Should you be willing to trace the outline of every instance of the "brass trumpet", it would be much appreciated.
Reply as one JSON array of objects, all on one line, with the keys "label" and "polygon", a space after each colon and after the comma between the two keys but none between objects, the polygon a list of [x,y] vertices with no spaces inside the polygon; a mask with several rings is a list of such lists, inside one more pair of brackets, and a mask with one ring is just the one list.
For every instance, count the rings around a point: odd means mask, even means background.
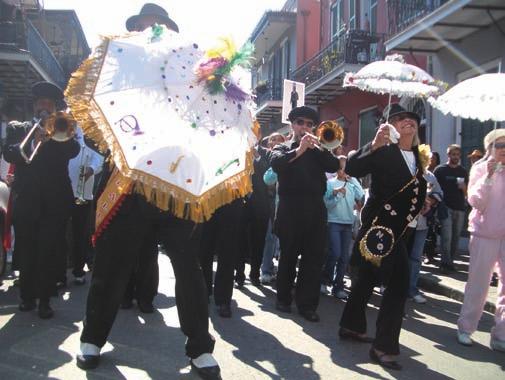
[{"label": "brass trumpet", "polygon": [[320,144],[320,148],[324,148],[331,151],[342,144],[344,137],[344,133],[343,129],[336,121],[332,120],[327,120],[329,121],[324,121],[314,128],[313,132],[315,138],[317,138]]},{"label": "brass trumpet", "polygon": [[[31,163],[43,142],[39,141],[36,145],[32,153],[29,157],[25,154],[24,149],[26,145],[37,129],[43,129],[42,133],[43,133],[50,139],[60,142],[67,141],[74,137],[76,130],[76,121],[70,114],[62,111],[59,111],[52,114],[44,120],[40,119],[36,122],[20,144],[20,152],[27,164]],[[42,121],[44,122],[44,127],[40,126]]]}]

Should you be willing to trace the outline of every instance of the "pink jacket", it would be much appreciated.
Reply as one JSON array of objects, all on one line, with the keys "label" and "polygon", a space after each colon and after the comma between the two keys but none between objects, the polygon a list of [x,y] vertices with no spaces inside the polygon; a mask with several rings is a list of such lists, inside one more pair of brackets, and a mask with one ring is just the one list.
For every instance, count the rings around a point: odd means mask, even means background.
[{"label": "pink jacket", "polygon": [[473,208],[469,217],[469,228],[470,233],[476,236],[493,239],[505,239],[505,168],[499,172],[495,172],[490,180],[486,180],[487,176],[487,162],[483,161],[474,165],[471,170],[468,188],[468,202]]}]

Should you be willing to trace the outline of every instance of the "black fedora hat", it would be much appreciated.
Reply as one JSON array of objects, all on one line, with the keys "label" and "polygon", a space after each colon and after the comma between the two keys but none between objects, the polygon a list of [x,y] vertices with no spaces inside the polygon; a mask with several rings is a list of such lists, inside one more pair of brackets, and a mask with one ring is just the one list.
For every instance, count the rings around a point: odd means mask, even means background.
[{"label": "black fedora hat", "polygon": [[[416,120],[418,125],[420,124],[420,116],[416,113],[407,110],[399,104],[397,103],[393,103],[383,109],[383,114],[381,120],[382,123],[386,122],[394,116],[402,114],[406,114],[407,115],[413,119]],[[385,119],[388,118],[388,120]]]},{"label": "black fedora hat", "polygon": [[139,18],[143,16],[156,16],[160,19],[162,23],[166,24],[171,29],[178,33],[179,31],[178,25],[169,17],[167,11],[163,8],[155,4],[151,3],[147,3],[143,5],[139,14],[129,17],[126,21],[126,29],[129,31],[135,31],[135,26]]},{"label": "black fedora hat", "polygon": [[32,94],[34,99],[46,98],[51,99],[55,101],[55,103],[62,103],[64,98],[63,91],[56,85],[52,83],[45,81],[35,83],[32,87]]},{"label": "black fedora hat", "polygon": [[313,124],[318,124],[320,120],[319,117],[318,113],[313,109],[309,107],[305,106],[300,106],[302,107],[296,107],[291,110],[288,115],[288,118],[290,122],[294,122],[296,119],[301,117],[306,118],[311,120],[315,123]]}]

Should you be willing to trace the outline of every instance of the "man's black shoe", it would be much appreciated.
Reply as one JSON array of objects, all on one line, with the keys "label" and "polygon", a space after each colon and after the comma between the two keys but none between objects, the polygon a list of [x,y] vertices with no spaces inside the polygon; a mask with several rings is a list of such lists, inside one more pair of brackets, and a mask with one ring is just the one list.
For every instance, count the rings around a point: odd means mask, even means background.
[{"label": "man's black shoe", "polygon": [[84,370],[93,369],[97,368],[99,364],[100,359],[100,355],[86,355],[79,354],[76,358],[76,363],[79,368]]},{"label": "man's black shoe", "polygon": [[140,311],[143,313],[150,314],[154,313],[154,307],[152,303],[138,302],[138,306]]},{"label": "man's black shoe", "polygon": [[218,305],[217,308],[218,315],[223,318],[231,318],[232,314],[231,309],[229,305],[224,305]]},{"label": "man's black shoe", "polygon": [[48,302],[39,302],[38,310],[38,314],[39,318],[44,319],[49,319],[53,317],[54,316],[54,312],[50,306]]},{"label": "man's black shoe", "polygon": [[32,300],[28,301],[22,301],[19,305],[19,310],[23,312],[27,312],[35,309],[36,308],[36,304],[35,300]]},{"label": "man's black shoe", "polygon": [[256,287],[260,287],[261,285],[261,283],[259,277],[251,277],[250,280],[251,284]]},{"label": "man's black shoe", "polygon": [[237,280],[236,278],[235,282],[236,284],[236,288],[239,289],[243,289],[244,285],[244,280]]},{"label": "man's black shoe", "polygon": [[133,303],[132,300],[123,300],[121,304],[120,303],[120,308],[123,309],[131,309],[133,307]]},{"label": "man's black shoe", "polygon": [[286,304],[284,304],[280,302],[276,302],[276,309],[279,311],[286,313],[291,313],[291,306]]},{"label": "man's black shoe", "polygon": [[202,379],[207,380],[221,380],[222,378],[220,374],[220,367],[218,366],[204,367],[200,368],[195,365],[192,360],[190,360],[191,366]]},{"label": "man's black shoe", "polygon": [[340,328],[338,334],[341,340],[352,340],[363,343],[371,343],[375,340],[373,338],[365,335],[363,335],[345,328]]},{"label": "man's black shoe", "polygon": [[318,322],[320,321],[320,317],[319,316],[315,311],[309,310],[305,310],[303,311],[299,311],[299,314],[307,320],[311,322]]},{"label": "man's black shoe", "polygon": [[59,290],[63,289],[67,287],[67,283],[66,280],[64,281],[60,281],[56,282],[56,289]]}]

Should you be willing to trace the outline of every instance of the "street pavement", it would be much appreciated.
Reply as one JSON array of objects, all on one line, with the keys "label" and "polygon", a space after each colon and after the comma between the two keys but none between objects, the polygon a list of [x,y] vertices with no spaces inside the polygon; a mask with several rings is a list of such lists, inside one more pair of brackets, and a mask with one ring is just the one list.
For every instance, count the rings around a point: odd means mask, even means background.
[{"label": "street pavement", "polygon": [[[505,375],[505,354],[489,350],[489,333],[493,320],[490,314],[484,313],[479,330],[474,334],[475,346],[468,348],[458,344],[455,335],[460,302],[427,292],[428,303],[424,305],[408,303],[401,337],[402,353],[400,360],[404,368],[401,372],[387,371],[369,361],[368,345],[339,341],[337,337],[338,322],[345,302],[323,295],[319,309],[321,323],[309,323],[295,313],[281,315],[275,311],[275,293],[271,287],[255,288],[247,282],[244,290],[234,290],[233,316],[230,320],[218,317],[211,302],[212,333],[216,338],[215,355],[221,366],[223,379],[282,379],[305,380],[328,379],[449,379],[468,380],[503,379]],[[174,297],[174,279],[169,260],[160,254],[160,293],[155,300],[156,313],[148,315],[140,313],[138,309],[120,310],[108,342],[103,351],[101,366],[97,369],[86,373],[75,366],[75,353],[78,348],[88,286],[69,285],[63,295],[53,302],[55,317],[50,320],[40,320],[35,312],[21,313],[17,311],[18,290],[8,278],[0,288],[0,379],[119,379],[197,379],[196,375],[190,371],[188,360],[184,355],[184,337],[179,329]],[[373,332],[380,296],[376,294],[371,300],[368,316],[370,334]]]}]

